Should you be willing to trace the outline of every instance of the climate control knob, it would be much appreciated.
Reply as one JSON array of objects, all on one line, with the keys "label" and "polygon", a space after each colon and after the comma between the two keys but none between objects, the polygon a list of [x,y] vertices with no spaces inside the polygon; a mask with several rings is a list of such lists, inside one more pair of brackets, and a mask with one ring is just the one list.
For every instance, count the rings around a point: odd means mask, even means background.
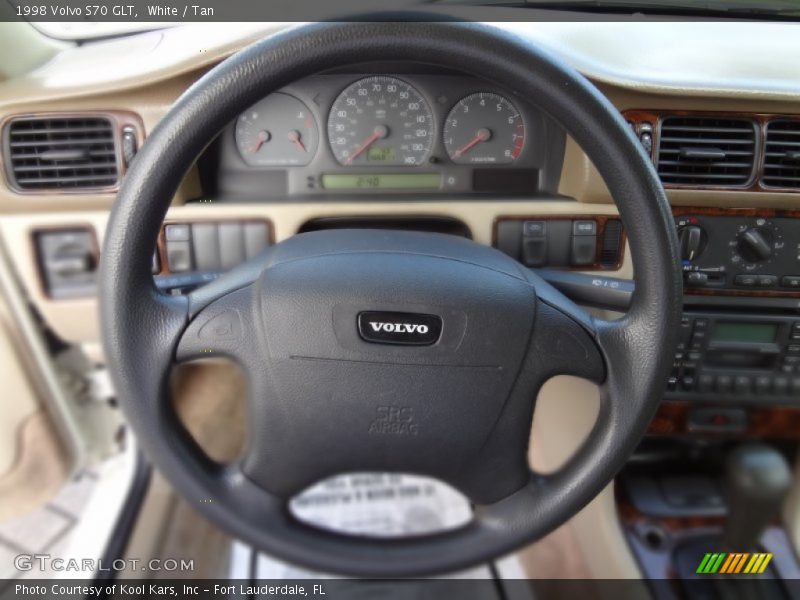
[{"label": "climate control knob", "polygon": [[746,229],[739,235],[738,246],[739,252],[744,259],[749,262],[758,262],[768,260],[773,254],[773,241],[771,233],[765,229],[756,227]]},{"label": "climate control knob", "polygon": [[695,260],[702,252],[705,247],[707,240],[706,234],[702,227],[695,225],[685,225],[678,230],[678,234],[682,259],[690,261]]}]

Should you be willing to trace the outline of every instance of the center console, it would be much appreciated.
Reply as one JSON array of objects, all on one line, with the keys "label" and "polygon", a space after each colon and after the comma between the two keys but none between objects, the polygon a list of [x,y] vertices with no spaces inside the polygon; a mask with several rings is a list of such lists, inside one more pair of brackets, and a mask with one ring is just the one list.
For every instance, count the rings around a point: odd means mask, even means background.
[{"label": "center console", "polygon": [[[684,277],[684,308],[673,365],[662,404],[646,436],[616,482],[618,516],[643,575],[662,582],[652,590],[658,598],[699,597],[722,600],[767,597],[788,597],[782,581],[800,576],[800,565],[781,519],[781,508],[791,483],[791,465],[800,447],[800,211],[675,207],[673,211]],[[749,560],[766,560],[770,563],[764,570],[748,570]],[[708,552],[721,564],[707,568],[701,563]]]},{"label": "center console", "polygon": [[685,287],[685,307],[672,373],[668,382],[667,399],[761,405],[797,403],[800,398],[800,217],[799,211],[676,208],[674,217],[680,244]]}]

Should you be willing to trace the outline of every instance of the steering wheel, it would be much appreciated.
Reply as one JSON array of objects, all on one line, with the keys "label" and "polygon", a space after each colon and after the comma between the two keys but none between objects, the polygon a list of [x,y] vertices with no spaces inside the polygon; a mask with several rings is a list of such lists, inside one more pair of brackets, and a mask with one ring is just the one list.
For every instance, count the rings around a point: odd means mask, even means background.
[{"label": "steering wheel", "polygon": [[[657,408],[671,365],[682,300],[677,243],[666,197],[651,163],[618,111],[579,73],[524,40],[476,23],[387,23],[327,23],[296,27],[250,46],[219,64],[185,92],[152,132],[126,176],[108,222],[101,268],[101,310],[105,351],[121,404],[143,448],[180,493],[216,524],[265,552],[318,570],[358,576],[419,576],[451,571],[495,558],[546,534],[580,510],[611,480],[633,451]],[[629,312],[614,321],[591,316],[518,262],[494,249],[452,236],[409,232],[369,231],[327,231],[296,235],[185,297],[168,296],[156,290],[149,263],[161,224],[180,181],[207,144],[244,109],[299,77],[365,61],[403,60],[452,68],[507,87],[547,112],[582,146],[603,176],[624,221],[636,271],[636,289]],[[476,507],[470,523],[446,532],[393,539],[349,535],[318,529],[295,519],[287,508],[290,498],[316,481],[338,474],[366,471],[416,473],[440,479],[463,493]],[[242,458],[224,466],[209,460],[181,425],[169,403],[168,378],[174,363],[211,355],[230,357],[243,367],[248,381],[248,440]],[[532,472],[526,458],[535,399],[543,383],[559,373],[585,377],[601,386],[601,412],[585,443],[559,471],[547,475]]]}]

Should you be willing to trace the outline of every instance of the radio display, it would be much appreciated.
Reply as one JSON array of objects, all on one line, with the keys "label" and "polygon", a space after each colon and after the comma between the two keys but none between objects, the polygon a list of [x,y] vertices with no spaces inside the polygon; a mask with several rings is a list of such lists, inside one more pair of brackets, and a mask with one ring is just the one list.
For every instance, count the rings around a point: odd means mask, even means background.
[{"label": "radio display", "polygon": [[772,343],[776,340],[778,328],[778,324],[760,323],[746,323],[724,322],[718,322],[714,325],[711,337],[712,342],[764,343]]}]

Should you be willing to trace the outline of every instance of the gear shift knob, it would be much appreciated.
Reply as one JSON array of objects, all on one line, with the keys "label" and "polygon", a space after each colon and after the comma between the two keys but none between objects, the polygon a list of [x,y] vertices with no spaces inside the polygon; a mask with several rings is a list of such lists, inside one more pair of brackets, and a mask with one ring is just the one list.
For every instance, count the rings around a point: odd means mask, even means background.
[{"label": "gear shift knob", "polygon": [[747,444],[737,448],[729,455],[726,465],[726,474],[729,512],[723,535],[723,545],[732,552],[744,552],[757,549],[760,538],[767,526],[777,515],[791,487],[792,474],[785,458],[773,448],[760,444]]}]

